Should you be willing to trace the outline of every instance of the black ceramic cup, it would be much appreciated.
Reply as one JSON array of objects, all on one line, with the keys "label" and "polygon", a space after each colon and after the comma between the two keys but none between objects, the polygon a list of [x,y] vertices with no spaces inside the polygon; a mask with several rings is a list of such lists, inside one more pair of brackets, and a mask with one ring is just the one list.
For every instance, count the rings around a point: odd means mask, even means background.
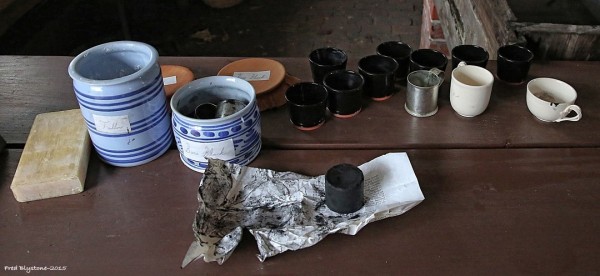
[{"label": "black ceramic cup", "polygon": [[412,52],[412,48],[407,44],[402,42],[396,41],[388,41],[384,42],[377,46],[376,50],[377,54],[394,58],[398,64],[398,68],[396,72],[396,81],[401,81],[406,79],[408,73],[410,61],[410,55]]},{"label": "black ceramic cup", "polygon": [[326,116],[326,107],[328,92],[324,86],[316,83],[302,82],[291,86],[287,90],[285,94],[286,100],[288,101],[289,107],[290,120],[297,129],[304,130],[313,130],[318,128],[325,122]]},{"label": "black ceramic cup", "polygon": [[482,47],[475,45],[458,45],[452,49],[451,53],[452,57],[452,69],[456,68],[461,61],[463,61],[469,65],[473,65],[485,68],[487,64],[489,57],[489,53]]},{"label": "black ceramic cup", "polygon": [[433,68],[436,68],[440,70],[445,71],[448,61],[447,57],[442,53],[436,50],[430,49],[419,49],[412,52],[410,56],[410,72],[418,70],[429,70]]},{"label": "black ceramic cup", "polygon": [[398,63],[391,57],[378,55],[370,55],[360,59],[358,63],[359,72],[365,80],[363,89],[366,95],[377,101],[382,101],[390,98],[395,90],[394,84],[395,80],[395,73],[398,67]]},{"label": "black ceramic cup", "polygon": [[522,84],[527,78],[528,72],[534,55],[530,50],[522,46],[514,44],[509,45],[505,45],[499,48],[497,52],[497,78],[511,84]]},{"label": "black ceramic cup", "polygon": [[361,170],[356,166],[349,164],[339,164],[329,169],[325,176],[325,203],[329,209],[335,212],[344,214],[356,212],[364,206],[364,176]]},{"label": "black ceramic cup", "polygon": [[364,82],[364,78],[359,73],[348,70],[337,70],[326,75],[323,81],[324,86],[327,88],[329,96],[327,105],[330,112],[335,116],[339,118],[347,118],[352,117],[360,112],[362,107],[362,95]]},{"label": "black ceramic cup", "polygon": [[327,73],[337,70],[346,69],[347,59],[347,54],[343,51],[339,49],[335,48],[328,47],[326,48],[321,48],[313,50],[309,55],[309,59],[312,76],[315,83],[322,84],[323,79]]},{"label": "black ceramic cup", "polygon": [[194,115],[195,116],[190,116],[190,117],[198,119],[212,119],[216,118],[217,107],[218,106],[212,103],[204,103],[199,105],[195,108]]}]

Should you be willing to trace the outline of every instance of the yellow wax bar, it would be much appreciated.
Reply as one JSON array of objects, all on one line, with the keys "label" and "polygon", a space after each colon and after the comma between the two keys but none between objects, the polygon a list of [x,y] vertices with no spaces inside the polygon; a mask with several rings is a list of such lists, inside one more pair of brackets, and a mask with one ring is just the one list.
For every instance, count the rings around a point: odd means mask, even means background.
[{"label": "yellow wax bar", "polygon": [[80,193],[84,188],[90,152],[91,144],[86,125],[79,109],[74,109],[37,115],[31,129],[11,185],[11,189],[17,201],[24,202]]}]

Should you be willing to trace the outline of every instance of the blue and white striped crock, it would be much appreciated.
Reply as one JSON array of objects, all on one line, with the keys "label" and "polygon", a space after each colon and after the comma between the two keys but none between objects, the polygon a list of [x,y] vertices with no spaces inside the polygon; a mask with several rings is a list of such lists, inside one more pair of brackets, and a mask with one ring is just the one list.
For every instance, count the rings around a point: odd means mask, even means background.
[{"label": "blue and white striped crock", "polygon": [[167,151],[172,141],[172,136],[166,98],[156,49],[147,44],[133,41],[115,41],[93,47],[83,52],[73,59],[69,66],[68,71],[73,81],[74,90],[95,149],[103,161],[116,166],[127,167],[139,165],[152,161]]},{"label": "blue and white striped crock", "polygon": [[[246,165],[256,158],[261,148],[261,131],[260,112],[257,105],[255,91],[251,84],[244,80],[229,76],[212,76],[195,80],[178,89],[171,98],[172,120],[172,127],[181,159],[186,166],[198,172],[204,172],[208,164],[206,158],[215,158],[242,165]],[[231,115],[222,118],[208,119],[200,119],[192,118],[194,108],[200,104],[210,102],[214,103],[226,99],[233,99],[242,100],[248,103],[243,109]],[[230,154],[211,156],[208,152],[230,152]],[[190,154],[190,148],[196,150],[196,154]]]}]

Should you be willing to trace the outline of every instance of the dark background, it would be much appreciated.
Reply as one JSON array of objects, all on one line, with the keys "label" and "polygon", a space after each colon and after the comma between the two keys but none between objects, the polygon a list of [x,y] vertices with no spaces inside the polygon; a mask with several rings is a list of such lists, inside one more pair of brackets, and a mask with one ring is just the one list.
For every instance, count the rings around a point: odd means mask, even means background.
[{"label": "dark background", "polygon": [[246,0],[232,8],[218,9],[210,7],[199,0],[162,1],[158,0],[90,0],[82,1],[55,0],[41,1],[25,14],[0,36],[0,55],[75,55],[88,48],[105,42],[126,39],[146,42],[156,47],[161,55],[182,56],[306,56],[314,47],[335,46],[346,50],[350,55],[361,56],[374,53],[376,45],[385,40],[400,40],[418,48],[422,7],[422,0],[390,0],[356,1],[336,0],[330,1],[308,0]]}]

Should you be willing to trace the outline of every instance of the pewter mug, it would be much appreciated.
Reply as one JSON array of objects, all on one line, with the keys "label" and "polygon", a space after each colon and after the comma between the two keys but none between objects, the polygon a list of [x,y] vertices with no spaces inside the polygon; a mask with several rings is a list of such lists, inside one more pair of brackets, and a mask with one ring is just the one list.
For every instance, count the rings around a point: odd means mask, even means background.
[{"label": "pewter mug", "polygon": [[410,115],[417,117],[428,117],[434,115],[438,110],[437,99],[438,101],[438,90],[444,80],[444,71],[435,68],[428,70],[419,70],[411,72],[407,77],[407,89],[405,109]]}]

